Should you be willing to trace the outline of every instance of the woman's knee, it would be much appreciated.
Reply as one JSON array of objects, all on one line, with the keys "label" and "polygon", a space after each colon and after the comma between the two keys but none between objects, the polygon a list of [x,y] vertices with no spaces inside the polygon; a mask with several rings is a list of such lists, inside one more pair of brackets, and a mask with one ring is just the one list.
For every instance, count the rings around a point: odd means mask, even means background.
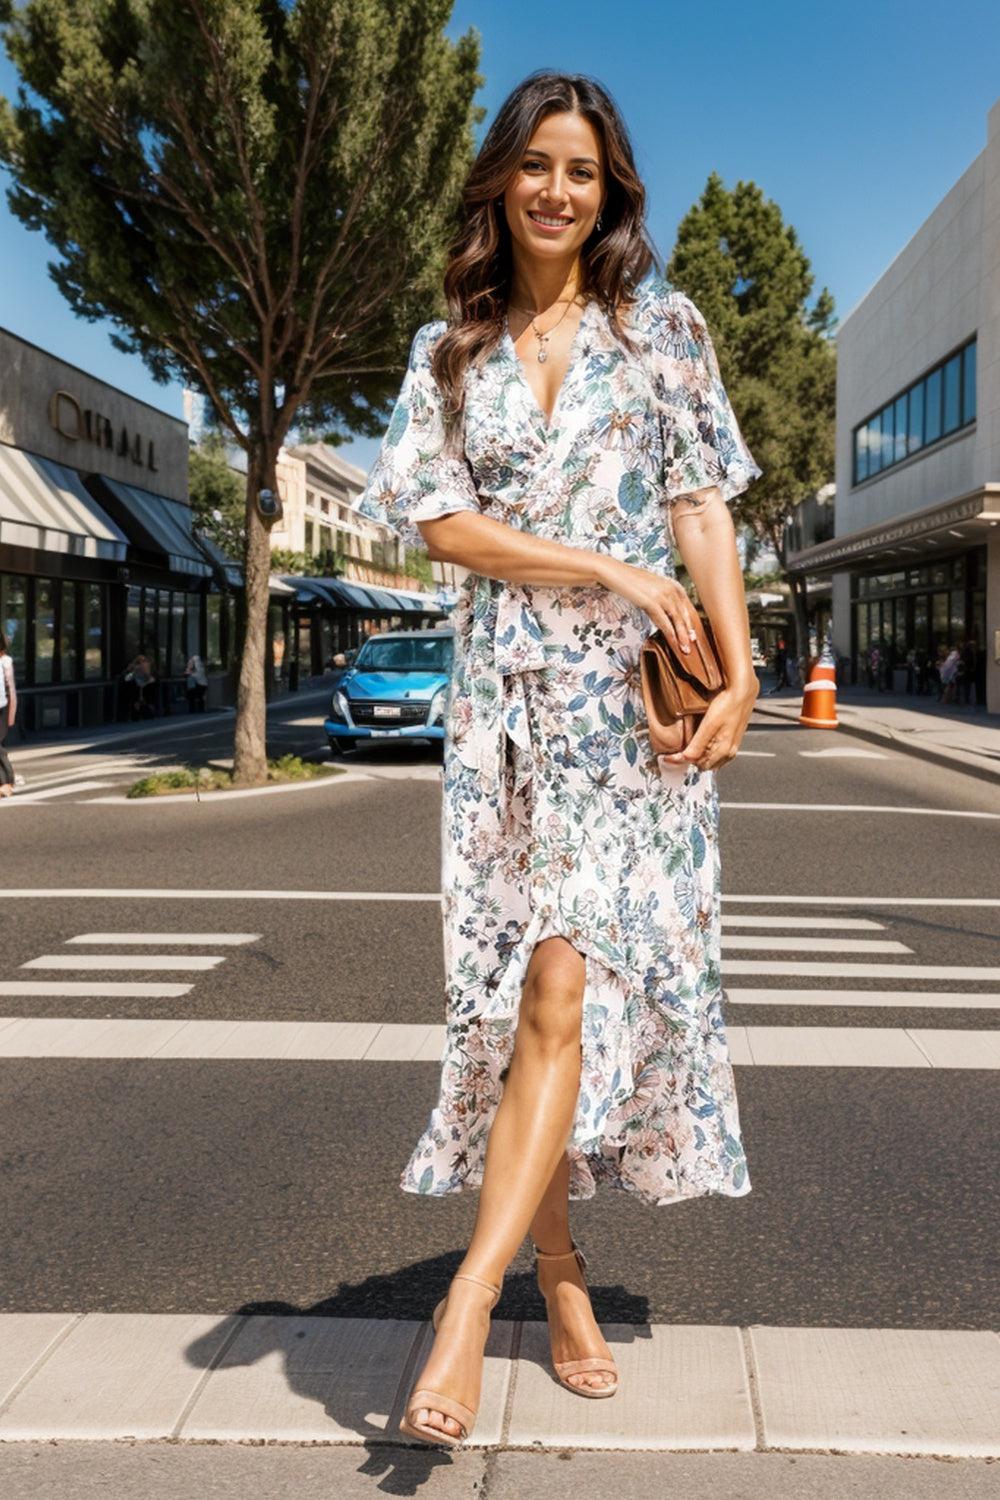
[{"label": "woman's knee", "polygon": [[559,1047],[579,1043],[586,970],[584,957],[564,938],[552,937],[537,945],[530,961],[523,988],[519,1013],[519,1034],[523,1031],[535,1043],[550,1047]]}]

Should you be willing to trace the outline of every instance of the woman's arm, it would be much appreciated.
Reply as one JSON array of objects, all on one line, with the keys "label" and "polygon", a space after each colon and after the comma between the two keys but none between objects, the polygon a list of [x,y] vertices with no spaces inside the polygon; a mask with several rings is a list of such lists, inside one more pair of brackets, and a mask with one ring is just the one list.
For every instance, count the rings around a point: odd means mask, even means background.
[{"label": "woman's arm", "polygon": [[677,581],[619,561],[597,552],[538,537],[485,516],[460,511],[418,523],[432,560],[454,562],[478,574],[509,581],[543,585],[600,584],[616,592],[646,611],[651,620],[679,649],[688,652],[695,611],[685,590]]},{"label": "woman's arm", "polygon": [[13,727],[16,721],[17,705],[17,697],[15,672],[12,659],[8,659],[5,665],[7,676],[8,710],[8,728]]},{"label": "woman's arm", "polygon": [[683,495],[673,502],[672,518],[677,548],[708,616],[723,667],[724,689],[714,698],[686,749],[664,758],[676,763],[693,763],[703,770],[720,768],[736,755],[759,692],[759,682],[753,668],[746,600],[731,514],[718,486]]}]

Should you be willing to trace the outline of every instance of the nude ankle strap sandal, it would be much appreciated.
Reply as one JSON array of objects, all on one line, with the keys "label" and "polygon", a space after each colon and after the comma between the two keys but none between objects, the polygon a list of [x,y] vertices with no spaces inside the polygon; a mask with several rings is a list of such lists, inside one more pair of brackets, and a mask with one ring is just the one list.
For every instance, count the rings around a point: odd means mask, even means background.
[{"label": "nude ankle strap sandal", "polygon": [[[418,1387],[410,1393],[403,1418],[399,1421],[399,1430],[426,1443],[455,1447],[466,1441],[472,1432],[477,1412],[454,1398],[426,1387]],[[437,1411],[456,1420],[462,1428],[461,1434],[456,1437],[431,1424],[419,1421],[416,1414],[422,1409]],[[473,1282],[490,1290],[493,1294],[490,1304],[491,1311],[501,1296],[502,1287],[472,1273],[456,1273],[452,1280],[461,1279]],[[436,1333],[447,1301],[447,1293],[435,1307],[432,1316],[432,1326]]]},{"label": "nude ankle strap sandal", "polygon": [[[605,1356],[592,1356],[573,1360],[552,1361],[557,1378],[567,1388],[577,1394],[593,1398],[611,1397],[618,1390],[618,1370],[614,1361]],[[542,1251],[533,1244],[536,1278],[539,1260],[555,1261],[576,1257],[582,1277],[587,1263],[584,1253],[573,1240],[572,1250],[555,1253]],[[601,1386],[593,1387],[583,1383],[578,1384],[567,1378],[575,1374],[602,1371],[612,1375],[616,1379]]]}]

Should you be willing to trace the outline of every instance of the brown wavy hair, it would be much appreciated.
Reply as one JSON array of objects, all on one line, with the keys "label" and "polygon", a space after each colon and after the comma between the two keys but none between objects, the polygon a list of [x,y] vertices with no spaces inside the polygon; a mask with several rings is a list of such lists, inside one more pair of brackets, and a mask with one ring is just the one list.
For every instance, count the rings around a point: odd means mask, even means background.
[{"label": "brown wavy hair", "polygon": [[431,369],[443,395],[446,415],[456,417],[464,405],[463,379],[468,366],[489,356],[503,336],[513,268],[511,237],[500,200],[518,169],[538,124],[553,113],[574,112],[591,122],[602,145],[607,198],[601,212],[602,228],[594,230],[582,248],[582,291],[600,303],[622,343],[631,346],[619,320],[619,309],[632,303],[637,285],[658,260],[645,226],[645,189],[637,173],[630,139],[619,109],[606,89],[592,77],[541,71],[529,75],[508,95],[491,124],[463,187],[461,226],[450,248],[443,281],[448,307],[448,327],[434,346]]}]

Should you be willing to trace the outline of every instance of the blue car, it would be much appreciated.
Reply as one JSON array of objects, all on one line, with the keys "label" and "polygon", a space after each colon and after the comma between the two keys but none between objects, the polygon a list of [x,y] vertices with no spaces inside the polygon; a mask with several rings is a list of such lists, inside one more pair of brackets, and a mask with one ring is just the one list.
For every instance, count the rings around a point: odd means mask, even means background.
[{"label": "blue car", "polygon": [[444,720],[454,652],[454,631],[451,627],[379,632],[368,637],[333,691],[330,710],[324,725],[332,749],[336,754],[365,742],[381,739],[420,739],[443,742],[445,735]]}]

